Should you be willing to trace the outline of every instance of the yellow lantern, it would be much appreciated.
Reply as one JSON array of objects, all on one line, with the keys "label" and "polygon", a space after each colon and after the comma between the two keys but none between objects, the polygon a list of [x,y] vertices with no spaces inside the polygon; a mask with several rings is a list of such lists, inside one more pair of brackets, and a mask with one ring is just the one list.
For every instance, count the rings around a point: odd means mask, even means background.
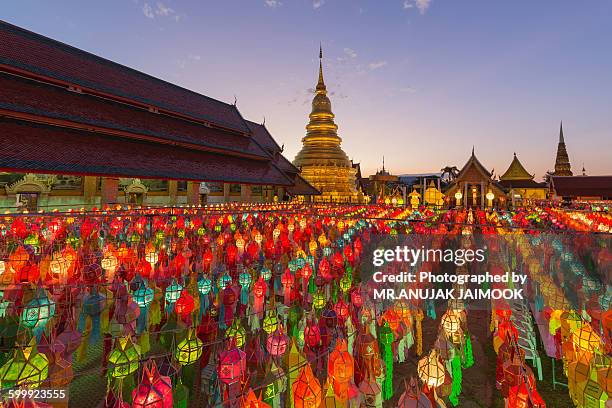
[{"label": "yellow lantern", "polygon": [[485,196],[487,200],[487,203],[488,207],[492,207],[493,203],[493,198],[494,200],[495,196],[491,190],[489,190]]},{"label": "yellow lantern", "polygon": [[434,348],[428,356],[424,357],[418,361],[417,372],[421,380],[430,387],[438,387],[444,383],[445,377],[445,372],[444,367],[440,361],[437,353]]},{"label": "yellow lantern", "polygon": [[463,195],[461,191],[459,190],[458,189],[454,196],[456,200],[456,206],[460,206],[461,205],[461,201],[463,197]]}]

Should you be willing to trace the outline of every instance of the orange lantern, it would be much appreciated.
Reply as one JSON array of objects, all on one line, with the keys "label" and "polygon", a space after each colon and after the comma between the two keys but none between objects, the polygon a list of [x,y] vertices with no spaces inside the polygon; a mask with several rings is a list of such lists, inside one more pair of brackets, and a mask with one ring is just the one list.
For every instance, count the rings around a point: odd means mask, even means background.
[{"label": "orange lantern", "polygon": [[309,364],[306,364],[301,370],[296,380],[292,385],[292,389],[294,401],[294,408],[319,408],[322,401],[322,392],[320,384],[316,377],[315,377]]}]

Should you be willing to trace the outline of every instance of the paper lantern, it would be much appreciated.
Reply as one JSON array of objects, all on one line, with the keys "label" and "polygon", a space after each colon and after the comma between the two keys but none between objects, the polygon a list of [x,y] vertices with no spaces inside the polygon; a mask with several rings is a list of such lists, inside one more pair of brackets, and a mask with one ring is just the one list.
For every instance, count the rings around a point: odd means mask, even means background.
[{"label": "paper lantern", "polygon": [[322,390],[319,382],[313,374],[312,370],[309,364],[306,364],[301,370],[296,380],[292,385],[293,400],[295,408],[318,408],[321,406],[322,398]]},{"label": "paper lantern", "polygon": [[160,375],[154,362],[149,363],[151,364],[145,365],[142,379],[140,383],[132,392],[133,408],[172,408],[173,404],[172,385],[169,377]]},{"label": "paper lantern", "polygon": [[347,383],[352,379],[354,371],[354,359],[348,351],[347,344],[344,339],[340,339],[337,344],[334,350],[330,353],[328,363],[328,372],[336,382]]},{"label": "paper lantern", "polygon": [[268,334],[270,334],[277,330],[278,324],[278,319],[275,310],[269,310],[266,315],[266,316],[263,321],[263,330]]},{"label": "paper lantern", "polygon": [[245,344],[246,340],[246,332],[240,323],[239,319],[235,319],[229,329],[227,330],[226,335],[228,339],[233,339],[235,343],[236,347],[241,348]]},{"label": "paper lantern", "polygon": [[49,362],[45,354],[39,353],[36,347],[34,337],[27,348],[22,349],[18,348],[13,352],[13,357],[6,362],[0,369],[0,381],[2,388],[9,387],[15,387],[36,388],[40,386],[42,382],[46,380],[48,376]]},{"label": "paper lantern", "polygon": [[195,304],[194,298],[189,294],[187,290],[183,290],[180,295],[180,296],[176,302],[175,309],[178,315],[184,318],[186,317],[194,310]]},{"label": "paper lantern", "polygon": [[55,314],[55,302],[49,298],[48,294],[43,288],[38,288],[36,292],[36,297],[29,302],[23,309],[21,316],[21,322],[23,326],[32,329],[41,329],[45,327],[47,323]]},{"label": "paper lantern", "polygon": [[182,285],[180,285],[174,278],[171,283],[166,289],[165,294],[165,298],[168,303],[172,304],[176,302],[179,298],[183,289]]},{"label": "paper lantern", "polygon": [[218,369],[220,382],[226,385],[233,384],[240,380],[246,371],[246,354],[239,349],[230,345],[230,347],[219,354],[219,367]]},{"label": "paper lantern", "polygon": [[593,331],[592,327],[586,322],[581,328],[575,331],[572,335],[572,341],[579,351],[591,353],[601,348],[601,339],[599,335]]},{"label": "paper lantern", "polygon": [[184,366],[193,364],[201,357],[203,349],[203,343],[196,335],[192,330],[190,330],[187,337],[178,344],[175,356],[178,363]]},{"label": "paper lantern", "polygon": [[141,356],[140,346],[132,342],[131,337],[127,336],[128,337],[123,337],[117,340],[115,347],[108,358],[110,364],[109,369],[109,375],[114,378],[124,378],[136,371],[139,366],[139,360]]},{"label": "paper lantern", "polygon": [[203,295],[205,295],[209,294],[212,288],[212,281],[207,277],[202,276],[198,280],[198,288],[199,292]]},{"label": "paper lantern", "polygon": [[440,362],[436,351],[432,350],[429,355],[422,358],[418,361],[417,372],[420,379],[427,385],[434,388],[444,384],[445,374],[444,366]]},{"label": "paper lantern", "polygon": [[324,294],[322,292],[318,292],[313,295],[313,306],[316,310],[320,310],[324,308],[326,303],[326,299]]},{"label": "paper lantern", "polygon": [[266,343],[266,349],[272,356],[277,357],[284,355],[287,349],[289,339],[287,335],[283,331],[282,325],[279,325],[278,329],[273,333],[268,336]]},{"label": "paper lantern", "polygon": [[143,281],[133,295],[133,299],[140,308],[145,308],[153,301],[154,297],[154,292],[152,288],[147,287]]},{"label": "paper lantern", "polygon": [[249,390],[245,397],[241,397],[241,408],[270,408],[272,407],[261,400],[261,395],[258,399],[252,389]]}]

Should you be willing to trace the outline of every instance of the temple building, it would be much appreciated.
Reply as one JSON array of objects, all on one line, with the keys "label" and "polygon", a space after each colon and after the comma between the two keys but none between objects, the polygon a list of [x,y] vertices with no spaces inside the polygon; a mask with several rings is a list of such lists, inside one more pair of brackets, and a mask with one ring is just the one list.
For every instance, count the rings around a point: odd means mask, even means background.
[{"label": "temple building", "polygon": [[452,206],[472,208],[482,207],[481,208],[494,206],[498,207],[502,207],[506,206],[506,194],[502,185],[493,178],[493,173],[487,170],[476,157],[473,148],[471,156],[455,178],[448,187],[445,193],[447,205]]},{"label": "temple building", "polygon": [[534,176],[527,171],[517,157],[515,152],[513,159],[510,165],[504,174],[500,178],[499,183],[507,192],[513,206],[526,204],[533,200],[543,200],[547,198],[548,187],[545,182],[539,183],[534,180]]},{"label": "temple building", "polygon": [[562,121],[560,125],[560,130],[559,139],[556,157],[554,171],[551,175],[558,176],[572,176],[571,166],[568,155],[564,139]]},{"label": "temple building", "polygon": [[244,119],[235,105],[222,102],[13,25],[0,21],[0,196],[1,210],[50,208],[91,207],[108,204],[163,205],[198,204],[208,202],[281,200],[300,195],[318,194],[317,190],[302,178],[298,169],[282,156],[282,151],[264,126]]},{"label": "temple building", "polygon": [[310,120],[306,127],[307,133],[302,140],[303,146],[294,159],[293,163],[301,172],[301,176],[309,183],[322,193],[317,196],[311,196],[315,201],[338,202],[358,202],[363,201],[363,194],[357,190],[357,181],[356,176],[357,170],[341,147],[341,139],[337,134],[338,127],[335,123],[330,101],[324,81],[322,63],[322,49],[320,49],[319,57],[320,61],[318,82],[312,104],[312,110],[309,116]]},{"label": "temple building", "polygon": [[369,181],[368,185],[370,189],[368,192],[370,196],[372,196],[377,203],[384,203],[386,199],[393,194],[393,190],[397,185],[398,177],[389,173],[385,167],[384,158],[383,156],[382,164],[382,168],[378,170],[375,174],[369,176]]}]

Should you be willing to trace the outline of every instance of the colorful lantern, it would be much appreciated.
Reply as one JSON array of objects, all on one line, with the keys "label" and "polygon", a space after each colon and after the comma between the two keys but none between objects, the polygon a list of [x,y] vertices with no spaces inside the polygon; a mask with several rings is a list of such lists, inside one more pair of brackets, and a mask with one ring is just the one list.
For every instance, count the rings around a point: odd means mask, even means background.
[{"label": "colorful lantern", "polygon": [[6,362],[0,369],[0,382],[3,388],[12,387],[38,388],[42,382],[46,380],[48,376],[49,362],[45,354],[39,353],[36,347],[34,337],[27,348],[22,349],[18,348],[14,351],[13,357]]},{"label": "colorful lantern", "polygon": [[172,385],[169,377],[160,375],[155,363],[153,362],[145,365],[142,380],[138,386],[132,391],[133,408],[172,408],[173,404]]},{"label": "colorful lantern", "polygon": [[433,388],[438,387],[444,383],[445,377],[445,368],[439,360],[437,353],[434,348],[429,355],[422,358],[418,361],[417,372],[420,379],[429,387]]},{"label": "colorful lantern", "polygon": [[202,341],[198,338],[193,330],[190,330],[186,338],[181,341],[177,346],[176,355],[176,359],[178,363],[184,366],[193,364],[201,357],[203,349],[202,346],[203,345]]},{"label": "colorful lantern", "polygon": [[108,358],[110,364],[109,369],[109,374],[111,377],[120,379],[126,377],[136,371],[139,366],[139,360],[141,356],[140,346],[132,342],[131,337],[127,336],[117,340],[115,347]]},{"label": "colorful lantern", "polygon": [[312,370],[309,364],[306,364],[301,370],[296,380],[292,386],[293,399],[295,408],[318,408],[321,406],[322,398],[322,390],[319,382],[313,374]]}]

